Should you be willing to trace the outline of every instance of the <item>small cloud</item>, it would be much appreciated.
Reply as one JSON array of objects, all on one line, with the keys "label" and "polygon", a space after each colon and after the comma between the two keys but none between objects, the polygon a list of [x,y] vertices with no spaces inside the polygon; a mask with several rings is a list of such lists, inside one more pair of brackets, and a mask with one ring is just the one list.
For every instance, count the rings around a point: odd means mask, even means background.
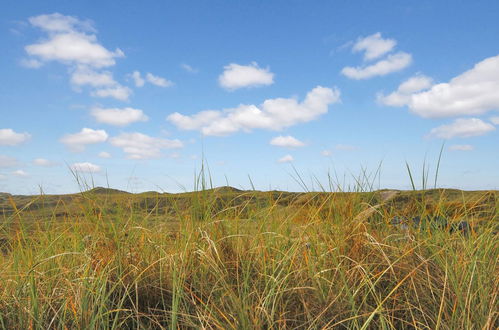
[{"label": "small cloud", "polygon": [[325,157],[329,157],[332,156],[332,151],[328,150],[323,150],[322,152],[321,150],[321,155]]},{"label": "small cloud", "polygon": [[110,153],[103,151],[99,153],[98,156],[98,157],[107,159],[112,157]]},{"label": "small cloud", "polygon": [[187,72],[191,73],[195,74],[193,73],[198,73],[199,71],[198,69],[194,68],[191,66],[185,63],[183,63],[180,65],[182,69],[183,69]]},{"label": "small cloud", "polygon": [[352,52],[364,52],[364,60],[372,60],[378,58],[383,55],[393,50],[397,43],[394,39],[383,39],[379,32],[363,38],[359,38],[352,48]]},{"label": "small cloud", "polygon": [[19,177],[28,177],[29,175],[29,174],[22,170],[17,170],[12,172],[12,175]]},{"label": "small cloud", "polygon": [[293,137],[288,135],[289,136],[278,136],[274,138],[270,141],[270,144],[274,146],[285,147],[292,148],[305,146],[305,143],[304,143]]},{"label": "small cloud", "polygon": [[80,132],[72,134],[68,134],[64,136],[60,139],[60,142],[66,145],[71,151],[76,152],[81,152],[85,150],[86,145],[91,144],[101,143],[106,141],[109,135],[103,130],[96,130],[88,128],[83,128]]},{"label": "small cloud", "polygon": [[495,130],[495,127],[491,124],[483,121],[477,118],[459,118],[450,124],[442,125],[438,127],[432,129],[429,134],[429,137],[433,137],[445,139],[449,139],[457,137],[464,138],[483,135]]},{"label": "small cloud", "polygon": [[115,86],[119,86],[119,84],[115,81],[111,72],[107,71],[97,72],[90,68],[86,66],[79,66],[76,70],[72,72],[71,77],[71,83],[74,87],[88,85],[92,87]]},{"label": "small cloud", "polygon": [[134,71],[130,76],[134,81],[136,87],[140,87],[144,86],[145,82],[145,81],[142,77],[140,72],[138,71]]},{"label": "small cloud", "polygon": [[474,150],[474,147],[472,145],[466,144],[464,145],[451,145],[449,148],[449,150],[454,151],[470,151]]},{"label": "small cloud", "polygon": [[128,107],[120,109],[121,108],[108,108],[108,109],[96,107],[91,110],[91,114],[97,122],[111,125],[120,126],[126,126],[132,123],[137,122],[143,122],[148,121],[148,117],[144,114],[142,110]]},{"label": "small cloud", "polygon": [[278,162],[281,163],[289,163],[295,160],[294,159],[291,155],[287,154],[289,155],[286,155],[278,159]]},{"label": "small cloud", "polygon": [[129,98],[132,93],[131,89],[125,86],[118,85],[112,87],[94,90],[91,94],[93,97],[106,98],[114,98],[121,101],[128,101]]},{"label": "small cloud", "polygon": [[43,158],[37,158],[33,160],[33,164],[37,166],[46,167],[52,167],[57,165],[57,163]]},{"label": "small cloud", "polygon": [[9,128],[5,129],[0,129],[0,145],[13,146],[15,146],[21,144],[25,142],[31,138],[30,134],[25,132],[23,133],[18,133],[13,130]]},{"label": "small cloud", "polygon": [[400,52],[390,55],[383,59],[371,65],[359,67],[344,67],[341,72],[342,74],[351,79],[359,80],[368,79],[377,76],[383,76],[391,73],[400,71],[408,66],[412,63],[412,57],[410,54],[403,52]]},{"label": "small cloud", "polygon": [[266,86],[270,85],[274,83],[273,79],[274,75],[269,68],[260,68],[256,62],[253,62],[249,65],[241,65],[232,63],[224,67],[224,72],[218,78],[220,86],[228,90],[235,90],[240,88]]},{"label": "small cloud", "polygon": [[43,67],[43,62],[40,61],[36,59],[21,59],[19,62],[19,64],[23,67],[32,69],[36,69],[41,67],[42,65]]},{"label": "small cloud", "polygon": [[157,86],[162,87],[168,87],[173,86],[173,82],[170,81],[164,78],[157,76],[154,75],[150,73],[147,73],[146,76],[146,80],[150,83]]},{"label": "small cloud", "polygon": [[101,167],[97,165],[93,164],[89,162],[81,162],[79,163],[75,163],[70,166],[71,170],[78,173],[96,173],[101,171]]}]

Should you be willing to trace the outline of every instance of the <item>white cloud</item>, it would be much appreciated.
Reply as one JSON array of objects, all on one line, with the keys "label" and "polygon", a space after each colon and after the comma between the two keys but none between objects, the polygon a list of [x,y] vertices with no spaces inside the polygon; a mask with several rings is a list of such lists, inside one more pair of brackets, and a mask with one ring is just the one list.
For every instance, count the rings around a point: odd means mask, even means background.
[{"label": "white cloud", "polygon": [[494,125],[499,125],[499,116],[494,116],[496,117],[491,117],[490,120]]},{"label": "white cloud", "polygon": [[277,136],[270,141],[270,144],[274,146],[285,147],[299,147],[306,146],[304,145],[306,144],[291,136]]},{"label": "white cloud", "polygon": [[80,132],[72,134],[67,134],[59,140],[68,147],[71,151],[76,152],[80,152],[84,151],[86,145],[91,144],[101,143],[106,141],[109,135],[103,130],[96,130],[88,128],[83,128]]},{"label": "white cloud", "polygon": [[352,52],[364,52],[364,60],[372,60],[378,58],[383,55],[393,50],[396,45],[396,41],[393,39],[383,39],[380,32],[371,35],[363,38],[359,38],[352,48]]},{"label": "white cloud", "polygon": [[43,15],[29,18],[29,21],[32,25],[41,29],[47,33],[47,37],[39,42],[25,47],[26,52],[30,55],[42,61],[58,61],[67,64],[82,64],[98,68],[115,65],[115,58],[124,56],[123,52],[119,49],[111,51],[102,46],[97,40],[94,29],[88,21],[83,21],[71,16],[66,16],[56,13],[55,14]]},{"label": "white cloud", "polygon": [[90,68],[86,66],[79,66],[71,75],[71,83],[75,86],[79,86],[88,85],[93,87],[112,86],[117,85],[117,82],[113,78],[112,72],[107,71],[101,72],[97,72]]},{"label": "white cloud", "polygon": [[472,145],[466,144],[464,145],[452,145],[448,148],[452,151],[470,151],[474,150],[474,147]]},{"label": "white cloud", "polygon": [[343,67],[341,73],[349,78],[358,80],[367,79],[377,76],[383,76],[395,72],[399,71],[409,66],[412,62],[412,57],[410,54],[403,52],[399,52],[394,54],[389,55],[385,58],[371,65],[356,67]]},{"label": "white cloud", "polygon": [[58,164],[56,163],[51,161],[43,158],[37,158],[33,160],[33,164],[37,166],[48,167],[56,166]]},{"label": "white cloud", "polygon": [[71,170],[78,173],[96,173],[101,171],[101,167],[97,165],[93,164],[89,162],[81,162],[79,163],[75,163],[70,166]]},{"label": "white cloud", "polygon": [[18,161],[15,158],[3,155],[0,155],[0,168],[4,168],[17,166],[18,165]]},{"label": "white cloud", "polygon": [[289,155],[286,155],[278,159],[278,162],[281,163],[288,163],[294,161],[294,159],[291,155],[287,154]]},{"label": "white cloud", "polygon": [[139,71],[135,71],[131,74],[130,75],[134,81],[136,87],[140,87],[144,86],[145,82],[145,81],[142,77],[140,72]]},{"label": "white cloud", "polygon": [[185,63],[182,63],[181,66],[181,68],[190,73],[198,73],[198,69],[195,68]]},{"label": "white cloud", "polygon": [[433,85],[427,90],[411,94],[404,103],[408,106],[410,111],[422,117],[429,118],[450,117],[464,115],[478,115],[483,114],[489,111],[499,109],[499,55],[485,59],[478,63],[471,69],[453,78],[447,83],[441,83]]},{"label": "white cloud", "polygon": [[92,25],[91,21],[86,20],[86,21],[79,20],[78,18],[71,16],[67,16],[57,13],[47,14],[31,17],[27,20],[34,26],[40,28],[45,31],[50,32],[70,32],[76,30],[81,30],[85,31],[96,32]]},{"label": "white cloud", "polygon": [[430,137],[434,137],[446,139],[450,139],[456,137],[466,138],[467,137],[480,136],[495,130],[495,127],[491,124],[483,121],[477,118],[458,118],[452,124],[442,125],[431,130],[429,134]]},{"label": "white cloud", "polygon": [[224,72],[219,77],[219,83],[221,87],[230,90],[246,87],[253,87],[270,85],[274,83],[273,79],[274,75],[269,68],[260,68],[256,62],[253,62],[249,65],[241,65],[232,63],[224,67]]},{"label": "white cloud", "polygon": [[19,177],[28,177],[29,175],[29,174],[22,170],[17,170],[12,172],[12,175]]},{"label": "white cloud", "polygon": [[146,76],[146,80],[150,83],[157,86],[162,87],[169,87],[173,85],[173,82],[170,81],[164,78],[157,76],[154,75],[150,73],[147,73]]},{"label": "white cloud", "polygon": [[327,157],[332,156],[332,152],[329,150],[323,150],[322,152],[321,150],[321,155],[325,157]]},{"label": "white cloud", "polygon": [[145,159],[158,158],[162,156],[161,149],[171,149],[184,147],[181,141],[177,139],[173,140],[151,137],[141,133],[122,133],[121,135],[111,138],[110,142],[113,146],[122,148],[127,155],[128,158],[133,159]]},{"label": "white cloud", "polygon": [[105,98],[109,97],[114,98],[121,101],[127,101],[132,93],[132,90],[129,88],[124,86],[118,85],[119,86],[109,87],[111,88],[98,89],[92,92],[91,95],[95,97]]},{"label": "white cloud", "polygon": [[110,153],[103,151],[99,153],[98,156],[98,157],[107,159],[112,157]]},{"label": "white cloud", "polygon": [[91,115],[95,118],[97,122],[111,125],[120,126],[125,126],[135,122],[144,122],[148,120],[148,117],[144,114],[142,110],[128,107],[120,109],[118,108],[111,108],[105,109],[96,107],[91,110]]},{"label": "white cloud", "polygon": [[23,170],[22,170],[18,169],[20,170],[16,170],[11,173],[13,175],[19,177],[28,177],[29,175],[28,173]]},{"label": "white cloud", "polygon": [[35,69],[39,68],[44,65],[43,64],[42,62],[36,59],[21,59],[19,63],[20,63],[20,65],[26,68]]},{"label": "white cloud", "polygon": [[254,105],[241,105],[235,108],[223,110],[223,111],[214,110],[202,111],[189,117],[176,112],[168,116],[167,119],[179,128],[185,130],[199,130],[205,135],[223,136],[242,131],[248,132],[254,129],[278,130],[298,124],[311,121],[328,112],[328,106],[340,101],[340,91],[336,88],[329,88],[318,86],[308,93],[304,101],[300,102],[293,98],[279,98],[266,100],[258,107]]},{"label": "white cloud", "polygon": [[4,175],[0,174],[0,180],[5,180],[7,177]]},{"label": "white cloud", "polygon": [[427,89],[432,86],[432,78],[422,75],[416,75],[403,82],[398,88],[397,90],[385,96],[384,94],[378,93],[377,97],[377,101],[382,104],[390,106],[395,106],[399,107],[407,104],[410,100],[412,94],[419,91]]},{"label": "white cloud", "polygon": [[23,133],[18,133],[11,129],[0,129],[0,145],[15,146],[21,144],[25,142],[31,138],[31,135],[25,132]]}]

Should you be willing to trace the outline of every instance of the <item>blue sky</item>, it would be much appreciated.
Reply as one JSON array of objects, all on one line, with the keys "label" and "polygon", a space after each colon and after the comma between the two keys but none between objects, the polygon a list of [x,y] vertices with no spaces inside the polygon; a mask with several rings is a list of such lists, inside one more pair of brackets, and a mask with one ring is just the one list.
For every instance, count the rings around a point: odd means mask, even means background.
[{"label": "blue sky", "polygon": [[0,12],[0,38],[4,46],[0,64],[0,191],[25,194],[38,192],[41,186],[46,193],[65,193],[79,190],[70,169],[99,184],[136,192],[150,190],[174,191],[191,190],[204,154],[215,184],[250,188],[249,175],[257,189],[301,190],[293,176],[294,166],[310,188],[319,188],[312,178],[324,184],[328,173],[336,173],[341,184],[347,185],[365,169],[373,173],[382,162],[381,175],[375,187],[406,189],[411,188],[405,165],[408,161],[419,180],[425,159],[433,174],[443,142],[444,148],[438,186],[468,189],[498,189],[499,63],[499,3],[495,1],[228,1],[72,1],[17,1]]}]

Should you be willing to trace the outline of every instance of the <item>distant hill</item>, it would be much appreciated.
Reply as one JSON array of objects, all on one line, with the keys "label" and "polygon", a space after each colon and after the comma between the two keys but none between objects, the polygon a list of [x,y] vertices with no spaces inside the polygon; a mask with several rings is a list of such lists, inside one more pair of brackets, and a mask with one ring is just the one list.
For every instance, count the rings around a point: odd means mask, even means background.
[{"label": "distant hill", "polygon": [[131,194],[128,192],[116,189],[100,187],[96,187],[85,192],[87,193],[98,194]]}]

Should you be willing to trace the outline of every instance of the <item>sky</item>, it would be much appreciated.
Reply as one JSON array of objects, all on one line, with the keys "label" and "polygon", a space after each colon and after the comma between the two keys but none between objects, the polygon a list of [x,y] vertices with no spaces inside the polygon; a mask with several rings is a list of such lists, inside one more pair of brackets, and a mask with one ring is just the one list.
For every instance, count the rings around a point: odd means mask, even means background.
[{"label": "sky", "polygon": [[411,189],[406,163],[410,166],[417,188],[421,188],[423,172],[430,174],[427,186],[433,187],[440,151],[442,155],[437,178],[437,187],[468,189],[499,189],[499,37],[499,1],[71,1],[21,1],[5,1],[0,12],[0,39],[3,45],[0,60],[0,191],[18,194],[53,194],[77,192],[82,188],[75,175],[89,184],[137,192],[152,190],[166,192],[193,191],[197,175],[204,164],[215,186],[228,185],[245,189],[302,191],[328,189],[330,180],[336,189],[352,190],[360,177],[364,188]]}]

